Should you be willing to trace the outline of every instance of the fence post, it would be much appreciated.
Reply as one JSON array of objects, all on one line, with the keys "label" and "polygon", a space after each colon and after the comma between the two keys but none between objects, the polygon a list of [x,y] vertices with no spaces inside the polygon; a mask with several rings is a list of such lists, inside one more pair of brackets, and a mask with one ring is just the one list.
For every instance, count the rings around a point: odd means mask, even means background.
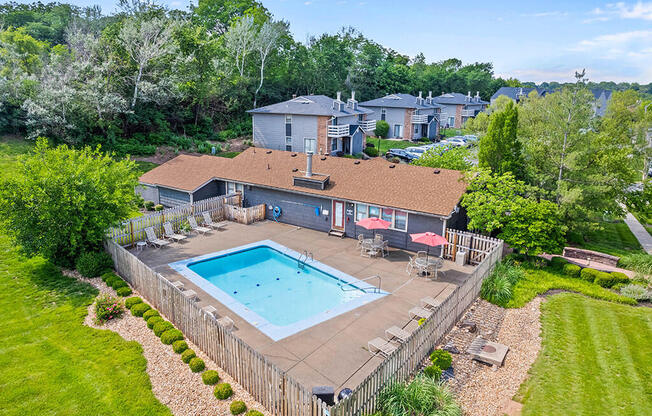
[{"label": "fence post", "polygon": [[133,228],[133,220],[130,220],[130,227],[131,243],[131,247],[133,247],[135,243],[135,238]]}]

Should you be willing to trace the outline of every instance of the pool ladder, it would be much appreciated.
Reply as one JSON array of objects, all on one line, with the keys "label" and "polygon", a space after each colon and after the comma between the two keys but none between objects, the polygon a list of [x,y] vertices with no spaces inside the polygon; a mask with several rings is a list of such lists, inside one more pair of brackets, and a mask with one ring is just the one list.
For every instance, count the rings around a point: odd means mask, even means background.
[{"label": "pool ladder", "polygon": [[314,261],[313,253],[306,250],[304,250],[297,260],[297,267],[300,269],[304,269],[305,265],[305,263],[309,260]]},{"label": "pool ladder", "polygon": [[366,288],[357,287],[350,283],[344,282],[340,279],[339,279],[341,283],[340,288],[343,291],[351,291],[360,290],[366,293],[381,293],[382,278],[378,275],[374,275],[360,280],[358,281],[363,282],[373,279],[378,279],[378,287],[371,285]]}]

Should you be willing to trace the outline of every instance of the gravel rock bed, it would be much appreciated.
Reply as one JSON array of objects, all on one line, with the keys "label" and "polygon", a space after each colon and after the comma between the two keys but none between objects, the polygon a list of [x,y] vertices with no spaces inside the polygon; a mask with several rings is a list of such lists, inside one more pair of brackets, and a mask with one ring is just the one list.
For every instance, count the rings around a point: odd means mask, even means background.
[{"label": "gravel rock bed", "polygon": [[[97,325],[93,322],[95,317],[94,304],[89,307],[84,323],[91,327],[99,329],[107,329],[117,333],[126,340],[139,342],[143,349],[143,353],[147,361],[147,371],[152,384],[152,390],[157,399],[169,407],[174,415],[230,415],[229,406],[233,400],[243,400],[247,405],[248,409],[254,409],[260,411],[265,415],[272,415],[225,372],[220,368],[192,343],[186,339],[188,346],[196,352],[197,356],[203,359],[207,369],[217,370],[220,376],[220,382],[230,383],[234,393],[232,397],[222,401],[217,399],[213,394],[213,386],[204,385],[201,378],[201,373],[192,373],[188,365],[182,362],[179,354],[174,353],[171,346],[162,344],[159,338],[146,326],[146,322],[141,318],[132,316],[128,309],[120,320],[110,321],[102,325]],[[91,279],[85,278],[75,271],[64,271],[64,274],[88,283],[95,287],[102,293],[108,293],[115,296],[115,291],[98,278]],[[134,295],[139,296],[135,289]]]},{"label": "gravel rock bed", "polygon": [[[478,325],[478,332],[472,333],[456,325],[446,338],[446,342],[452,341],[461,353],[453,355],[453,366],[455,373],[455,379],[448,381],[463,408],[466,415],[480,415],[485,416],[502,415],[506,412],[511,414],[520,407],[511,400],[527,376],[528,370],[534,362],[541,347],[540,328],[540,304],[544,298],[537,297],[521,309],[504,309],[479,299],[470,308],[460,322],[473,321]],[[492,367],[472,360],[465,352],[469,344],[478,334],[487,339],[507,345],[510,349],[502,367]]]}]

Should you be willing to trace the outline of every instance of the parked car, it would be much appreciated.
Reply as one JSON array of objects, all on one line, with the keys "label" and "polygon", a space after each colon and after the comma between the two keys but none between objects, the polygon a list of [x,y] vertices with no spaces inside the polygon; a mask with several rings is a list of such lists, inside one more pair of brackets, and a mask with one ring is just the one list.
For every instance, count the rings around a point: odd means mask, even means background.
[{"label": "parked car", "polygon": [[479,139],[477,136],[473,135],[464,135],[466,136],[462,136],[467,140],[467,143],[471,146],[477,145]]},{"label": "parked car", "polygon": [[469,145],[466,140],[462,137],[456,137],[451,137],[442,142],[457,147],[468,147]]},{"label": "parked car", "polygon": [[389,159],[394,157],[398,157],[400,159],[408,162],[415,159],[416,158],[414,154],[409,153],[404,149],[395,148],[393,149],[389,149],[386,153],[386,158]]},{"label": "parked car", "polygon": [[419,159],[417,158],[421,157],[428,149],[424,147],[430,145],[424,145],[426,146],[418,147],[409,147],[404,149],[408,155],[409,154],[414,159]]}]

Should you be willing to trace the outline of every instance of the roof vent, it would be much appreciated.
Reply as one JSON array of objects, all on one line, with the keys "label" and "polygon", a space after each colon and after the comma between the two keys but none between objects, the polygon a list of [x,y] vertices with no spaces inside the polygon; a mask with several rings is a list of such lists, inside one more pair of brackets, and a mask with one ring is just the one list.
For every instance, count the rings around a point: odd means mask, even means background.
[{"label": "roof vent", "polygon": [[438,169],[436,169],[432,172],[435,174],[439,174],[440,172],[440,170]]},{"label": "roof vent", "polygon": [[356,165],[360,164],[360,162],[361,161],[357,160],[355,161],[354,162],[355,166]]},{"label": "roof vent", "polygon": [[395,168],[396,165],[395,164],[391,164],[390,166],[389,164],[389,168]]},{"label": "roof vent", "polygon": [[266,154],[270,154],[273,152],[271,150],[267,150],[266,153]]},{"label": "roof vent", "polygon": [[293,153],[292,152],[291,157],[296,157],[297,155],[297,153]]}]

